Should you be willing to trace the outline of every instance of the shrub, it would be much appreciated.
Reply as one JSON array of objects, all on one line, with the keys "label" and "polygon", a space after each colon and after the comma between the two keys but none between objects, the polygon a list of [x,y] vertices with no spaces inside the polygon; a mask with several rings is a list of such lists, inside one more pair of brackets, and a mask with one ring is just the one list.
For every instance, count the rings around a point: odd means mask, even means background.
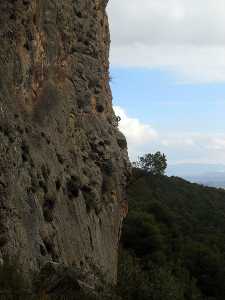
[{"label": "shrub", "polygon": [[11,259],[7,257],[6,256],[3,263],[0,267],[0,298],[5,297],[5,299],[24,299],[30,295],[26,282],[23,276],[20,271],[16,258],[15,259]]},{"label": "shrub", "polygon": [[142,212],[136,212],[131,214],[130,214],[125,222],[123,232],[123,243],[124,247],[131,250],[139,257],[141,257],[152,254],[153,252],[158,251],[162,248],[162,237],[159,229],[155,223],[154,218],[149,215]]}]

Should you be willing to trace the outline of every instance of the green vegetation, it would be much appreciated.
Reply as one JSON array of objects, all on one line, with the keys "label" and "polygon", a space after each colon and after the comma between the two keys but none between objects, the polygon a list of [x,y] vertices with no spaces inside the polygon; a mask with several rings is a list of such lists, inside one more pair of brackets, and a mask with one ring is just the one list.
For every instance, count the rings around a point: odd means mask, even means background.
[{"label": "green vegetation", "polygon": [[145,170],[135,168],[133,174],[133,179],[128,190],[129,206],[130,211],[123,228],[119,276],[119,288],[123,299],[136,300],[207,300],[225,300],[225,244],[224,240],[225,234],[225,190],[210,188],[188,182],[179,178],[154,175]]},{"label": "green vegetation", "polygon": [[12,300],[17,299],[31,299],[30,295],[26,282],[19,269],[16,259],[10,260],[10,259],[6,257],[4,261],[5,262],[0,265],[0,299],[8,299]]},{"label": "green vegetation", "polygon": [[138,161],[133,163],[135,167],[145,170],[145,171],[154,175],[164,175],[167,167],[167,160],[166,156],[159,151],[154,154],[148,153],[150,154],[146,154],[142,157],[139,157]]},{"label": "green vegetation", "polygon": [[[119,263],[118,286],[114,289],[105,292],[101,295],[86,295],[79,292],[70,299],[89,300],[225,300],[225,294],[225,190],[205,187],[197,184],[192,184],[180,178],[157,175],[142,169],[133,168],[133,178],[128,189],[129,207],[129,214],[124,223],[121,244]],[[24,300],[28,292],[21,276],[15,264],[7,260],[0,268],[0,291],[16,296],[7,299],[18,299],[20,294]],[[43,295],[31,299],[53,299],[49,296]]]}]

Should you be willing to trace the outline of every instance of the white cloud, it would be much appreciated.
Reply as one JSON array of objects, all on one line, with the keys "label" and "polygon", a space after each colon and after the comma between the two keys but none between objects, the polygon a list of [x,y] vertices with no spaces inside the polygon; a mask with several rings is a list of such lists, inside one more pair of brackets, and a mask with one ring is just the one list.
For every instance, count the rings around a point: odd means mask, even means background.
[{"label": "white cloud", "polygon": [[214,137],[211,142],[210,144],[209,142],[208,149],[209,149],[217,151],[225,151],[225,136],[223,137]]},{"label": "white cloud", "polygon": [[121,120],[119,124],[119,128],[124,134],[126,136],[129,147],[129,153],[131,158],[132,158],[136,157],[139,152],[141,152],[143,148],[147,145],[151,144],[153,141],[157,139],[158,135],[157,131],[156,130],[152,128],[150,124],[145,124],[141,122],[136,118],[132,118],[128,116],[126,112],[120,107],[115,105],[114,110],[116,114],[116,115],[120,116]]},{"label": "white cloud", "polygon": [[164,68],[175,71],[179,76],[183,80],[202,82],[225,81],[225,0],[219,0],[144,0],[140,1],[134,0],[114,0],[109,3],[108,11],[110,16],[112,44],[111,57],[112,65],[156,68]]},{"label": "white cloud", "polygon": [[221,134],[209,133],[206,134],[193,132],[178,132],[173,134],[169,133],[159,134],[159,138],[158,142],[159,148],[167,154],[172,163],[186,162],[187,163],[196,163],[219,164],[223,161],[225,161],[225,134]]},{"label": "white cloud", "polygon": [[145,124],[138,119],[128,116],[128,115],[123,108],[116,106],[114,109],[117,115],[121,117],[119,128],[125,135],[127,139],[129,154],[132,161],[136,160],[137,157],[147,153],[159,151],[164,152],[168,157],[170,163],[208,163],[206,164],[220,163],[225,160],[225,134],[220,134],[210,133],[206,134],[195,132],[172,132],[163,133],[155,129],[149,124]]},{"label": "white cloud", "polygon": [[177,148],[181,146],[182,147],[193,147],[195,144],[195,142],[193,138],[189,136],[187,137],[185,137],[181,135],[177,135],[178,136],[167,136],[163,138],[162,138],[161,142],[162,146],[169,147],[175,147]]}]

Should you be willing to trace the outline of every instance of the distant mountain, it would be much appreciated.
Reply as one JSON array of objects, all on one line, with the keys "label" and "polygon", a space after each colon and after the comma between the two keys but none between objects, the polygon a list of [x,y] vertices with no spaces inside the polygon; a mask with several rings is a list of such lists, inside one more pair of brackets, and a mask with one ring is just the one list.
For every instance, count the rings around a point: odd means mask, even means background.
[{"label": "distant mountain", "polygon": [[169,165],[167,171],[167,175],[170,176],[176,176],[181,177],[191,182],[202,184],[206,186],[208,186],[220,188],[225,188],[225,165],[217,164],[175,164],[173,165]]},{"label": "distant mountain", "polygon": [[189,164],[185,163],[187,164],[172,164],[168,165],[167,172],[168,175],[171,176],[188,176],[204,174],[204,173],[225,172],[225,165],[221,164]]},{"label": "distant mountain", "polygon": [[196,176],[189,176],[183,177],[186,179],[191,182],[193,182],[205,185],[206,186],[208,186],[220,188],[225,188],[225,172],[213,172],[211,173],[207,173]]}]

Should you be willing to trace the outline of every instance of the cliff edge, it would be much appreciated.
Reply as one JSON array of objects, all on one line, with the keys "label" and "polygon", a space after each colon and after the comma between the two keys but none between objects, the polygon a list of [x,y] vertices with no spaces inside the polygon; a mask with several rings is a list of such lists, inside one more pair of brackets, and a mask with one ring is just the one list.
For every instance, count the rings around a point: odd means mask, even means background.
[{"label": "cliff edge", "polygon": [[51,264],[55,267],[73,268],[85,275],[84,283],[93,287],[102,275],[108,283],[116,282],[117,266],[117,253],[122,221],[126,213],[127,207],[125,191],[127,179],[130,169],[125,138],[117,129],[116,119],[112,107],[112,98],[109,83],[109,65],[108,61],[110,40],[107,16],[105,10],[108,0],[9,0],[0,2],[0,137],[0,257],[3,264],[5,257],[15,257],[24,274],[29,277],[32,272],[39,273]]}]

